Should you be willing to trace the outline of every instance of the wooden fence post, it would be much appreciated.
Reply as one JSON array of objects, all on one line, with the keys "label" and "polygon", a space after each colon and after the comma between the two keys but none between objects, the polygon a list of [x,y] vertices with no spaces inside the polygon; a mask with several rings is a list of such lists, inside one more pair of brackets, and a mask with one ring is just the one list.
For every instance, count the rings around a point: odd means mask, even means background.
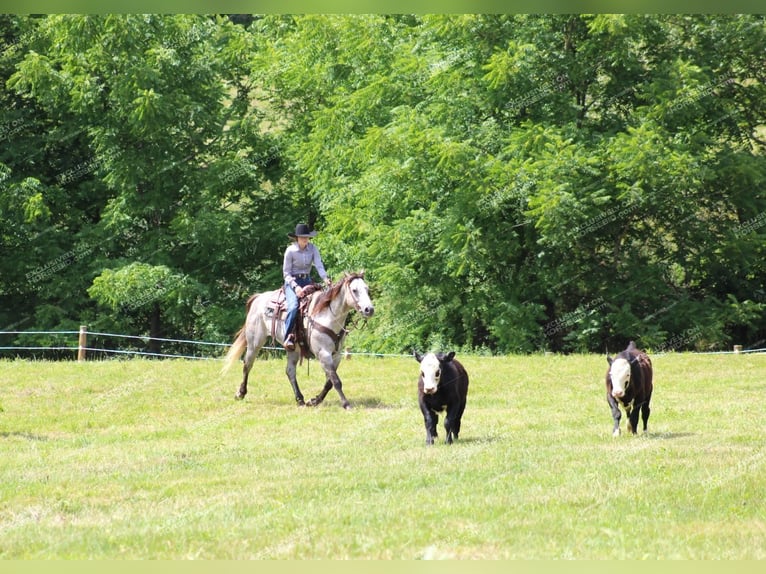
[{"label": "wooden fence post", "polygon": [[77,360],[81,362],[81,361],[85,361],[86,356],[87,338],[87,325],[81,325],[79,333],[78,352]]}]

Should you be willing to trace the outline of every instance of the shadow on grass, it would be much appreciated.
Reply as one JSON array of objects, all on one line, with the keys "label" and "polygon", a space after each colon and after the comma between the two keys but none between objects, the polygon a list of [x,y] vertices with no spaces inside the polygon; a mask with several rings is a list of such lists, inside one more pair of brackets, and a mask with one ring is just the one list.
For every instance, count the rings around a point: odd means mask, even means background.
[{"label": "shadow on grass", "polygon": [[[378,397],[363,397],[361,398],[349,398],[352,408],[379,409],[391,409],[398,408],[400,405],[386,403]],[[414,405],[417,409],[417,404]]]},{"label": "shadow on grass", "polygon": [[49,439],[45,436],[39,435],[32,433],[21,431],[0,431],[0,437],[5,438],[9,438],[16,437],[23,438],[34,441],[46,441]]},{"label": "shadow on grass", "polygon": [[[243,402],[250,401],[254,403],[260,402],[266,405],[284,407],[293,407],[299,409],[309,409],[333,407],[341,407],[337,393],[331,390],[321,404],[317,406],[298,406],[292,398],[283,398],[271,396],[264,397],[249,393]],[[400,408],[401,404],[387,403],[376,397],[364,397],[360,398],[352,397],[347,397],[350,403],[352,409],[377,409],[384,410]],[[314,394],[304,392],[306,403],[312,399]],[[415,403],[415,408],[417,411],[417,403]]]},{"label": "shadow on grass", "polygon": [[461,436],[454,444],[488,444],[498,442],[505,440],[505,438],[501,436],[493,436],[463,437]]},{"label": "shadow on grass", "polygon": [[465,437],[461,437],[452,444],[446,444],[443,429],[435,439],[434,445],[425,445],[423,440],[421,443],[425,448],[456,448],[480,445],[487,445],[505,440],[505,438],[501,436],[487,436],[483,437],[479,436]]},{"label": "shadow on grass", "polygon": [[650,432],[643,436],[651,440],[669,440],[694,436],[698,433],[690,432],[670,432],[654,433]]}]

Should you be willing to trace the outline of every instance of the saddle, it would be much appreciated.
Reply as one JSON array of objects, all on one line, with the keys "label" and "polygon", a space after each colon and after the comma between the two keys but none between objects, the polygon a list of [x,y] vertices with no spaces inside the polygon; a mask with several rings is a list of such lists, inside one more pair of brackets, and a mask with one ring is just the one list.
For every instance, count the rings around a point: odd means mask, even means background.
[{"label": "saddle", "polygon": [[[307,356],[310,354],[304,318],[308,316],[308,310],[312,300],[312,295],[322,288],[315,283],[311,283],[303,288],[304,294],[299,300],[298,313],[294,325],[295,342],[301,349],[302,356]],[[276,328],[277,320],[284,321],[287,313],[286,300],[284,292],[284,285],[278,291],[275,299],[271,301],[273,313],[271,315],[271,336],[272,340],[276,341]]]}]

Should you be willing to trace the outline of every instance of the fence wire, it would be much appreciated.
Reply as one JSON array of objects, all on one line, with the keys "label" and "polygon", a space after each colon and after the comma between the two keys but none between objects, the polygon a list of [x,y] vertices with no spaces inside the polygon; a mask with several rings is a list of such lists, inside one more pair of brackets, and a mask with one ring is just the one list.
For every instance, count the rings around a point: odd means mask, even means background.
[{"label": "fence wire", "polygon": [[[222,360],[223,356],[206,356],[172,353],[164,353],[133,349],[110,349],[101,347],[81,346],[77,345],[71,346],[45,346],[14,345],[10,346],[0,346],[0,352],[7,351],[35,351],[39,352],[54,351],[70,351],[76,357],[78,351],[83,350],[89,353],[99,353],[121,355],[130,355],[161,358],[174,358],[198,360]],[[147,344],[151,341],[174,344],[203,346],[221,348],[229,347],[231,343],[200,341],[185,339],[162,338],[137,335],[129,335],[92,331],[85,331],[88,337],[103,337],[132,340],[140,340]],[[80,335],[80,331],[68,330],[60,331],[0,331],[0,336],[7,335],[47,335],[51,336]],[[703,355],[766,353],[766,348],[742,349],[738,351],[725,351],[697,352],[694,354]],[[409,354],[382,353],[368,352],[354,352],[348,351],[346,355],[382,357],[409,357]],[[261,350],[284,352],[282,346],[264,346]],[[652,356],[661,357],[673,353],[657,353]]]}]

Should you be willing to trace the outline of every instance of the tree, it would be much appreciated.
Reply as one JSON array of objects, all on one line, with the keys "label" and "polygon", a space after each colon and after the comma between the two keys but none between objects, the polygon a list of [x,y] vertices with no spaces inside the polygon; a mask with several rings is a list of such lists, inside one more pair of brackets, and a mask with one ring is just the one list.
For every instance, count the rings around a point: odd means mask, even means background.
[{"label": "tree", "polygon": [[[263,184],[279,176],[278,150],[259,126],[260,113],[253,101],[253,87],[244,70],[253,37],[227,19],[198,16],[110,15],[106,16],[62,15],[45,17],[37,28],[34,39],[8,82],[23,101],[32,102],[62,126],[82,126],[85,157],[71,169],[61,164],[58,180],[51,181],[50,195],[82,194],[95,201],[90,219],[69,238],[91,247],[95,253],[84,275],[91,280],[110,268],[130,274],[136,261],[189,278],[204,311],[188,336],[228,336],[229,326],[220,319],[243,290],[268,279],[259,266],[273,263],[260,253],[278,250],[263,229],[280,200]],[[213,289],[217,280],[237,288],[234,293]],[[159,332],[160,326],[146,324],[152,333]],[[99,314],[94,312],[91,319],[98,324]],[[80,298],[79,308],[89,308]],[[151,280],[145,286],[151,293]]]},{"label": "tree", "polygon": [[[428,16],[415,26],[397,28],[383,55],[368,48],[360,55],[335,21],[312,18],[310,38],[332,38],[332,49],[311,56],[324,72],[340,61],[354,61],[353,82],[319,82],[321,96],[306,103],[304,130],[310,130],[291,153],[309,185],[322,190],[321,207],[333,233],[332,248],[347,261],[367,261],[381,285],[381,308],[386,317],[366,342],[400,347],[446,343],[506,350],[594,350],[640,337],[643,345],[661,347],[676,334],[698,327],[700,335],[682,347],[728,344],[735,321],[753,337],[763,302],[731,297],[733,282],[717,286],[728,273],[714,266],[747,212],[751,218],[765,211],[763,188],[764,164],[758,128],[764,117],[761,95],[763,70],[757,55],[764,45],[763,19],[628,15],[494,16]],[[750,249],[726,260],[746,294],[761,289],[763,270]],[[311,67],[300,61],[303,19],[279,36],[283,50],[281,78]],[[378,24],[389,30],[393,23],[380,17]],[[726,320],[736,308],[737,321]]]},{"label": "tree", "polygon": [[[253,17],[166,15],[1,17],[6,48],[0,68],[9,88],[3,95],[3,132],[14,145],[1,151],[0,231],[5,254],[29,244],[31,257],[1,261],[0,298],[19,312],[6,312],[1,320],[55,328],[85,319],[99,325],[158,333],[227,339],[243,320],[241,304],[249,292],[278,286],[285,235],[300,220],[322,231],[318,240],[330,272],[365,268],[379,309],[367,329],[354,333],[354,344],[377,352],[452,346],[492,352],[578,351],[620,348],[628,338],[655,349],[717,348],[766,340],[766,270],[764,264],[766,213],[764,17],[753,15],[464,15],[270,15]],[[152,305],[126,312],[111,296],[142,300],[137,289],[151,295]],[[157,288],[176,277],[180,290]]]}]

